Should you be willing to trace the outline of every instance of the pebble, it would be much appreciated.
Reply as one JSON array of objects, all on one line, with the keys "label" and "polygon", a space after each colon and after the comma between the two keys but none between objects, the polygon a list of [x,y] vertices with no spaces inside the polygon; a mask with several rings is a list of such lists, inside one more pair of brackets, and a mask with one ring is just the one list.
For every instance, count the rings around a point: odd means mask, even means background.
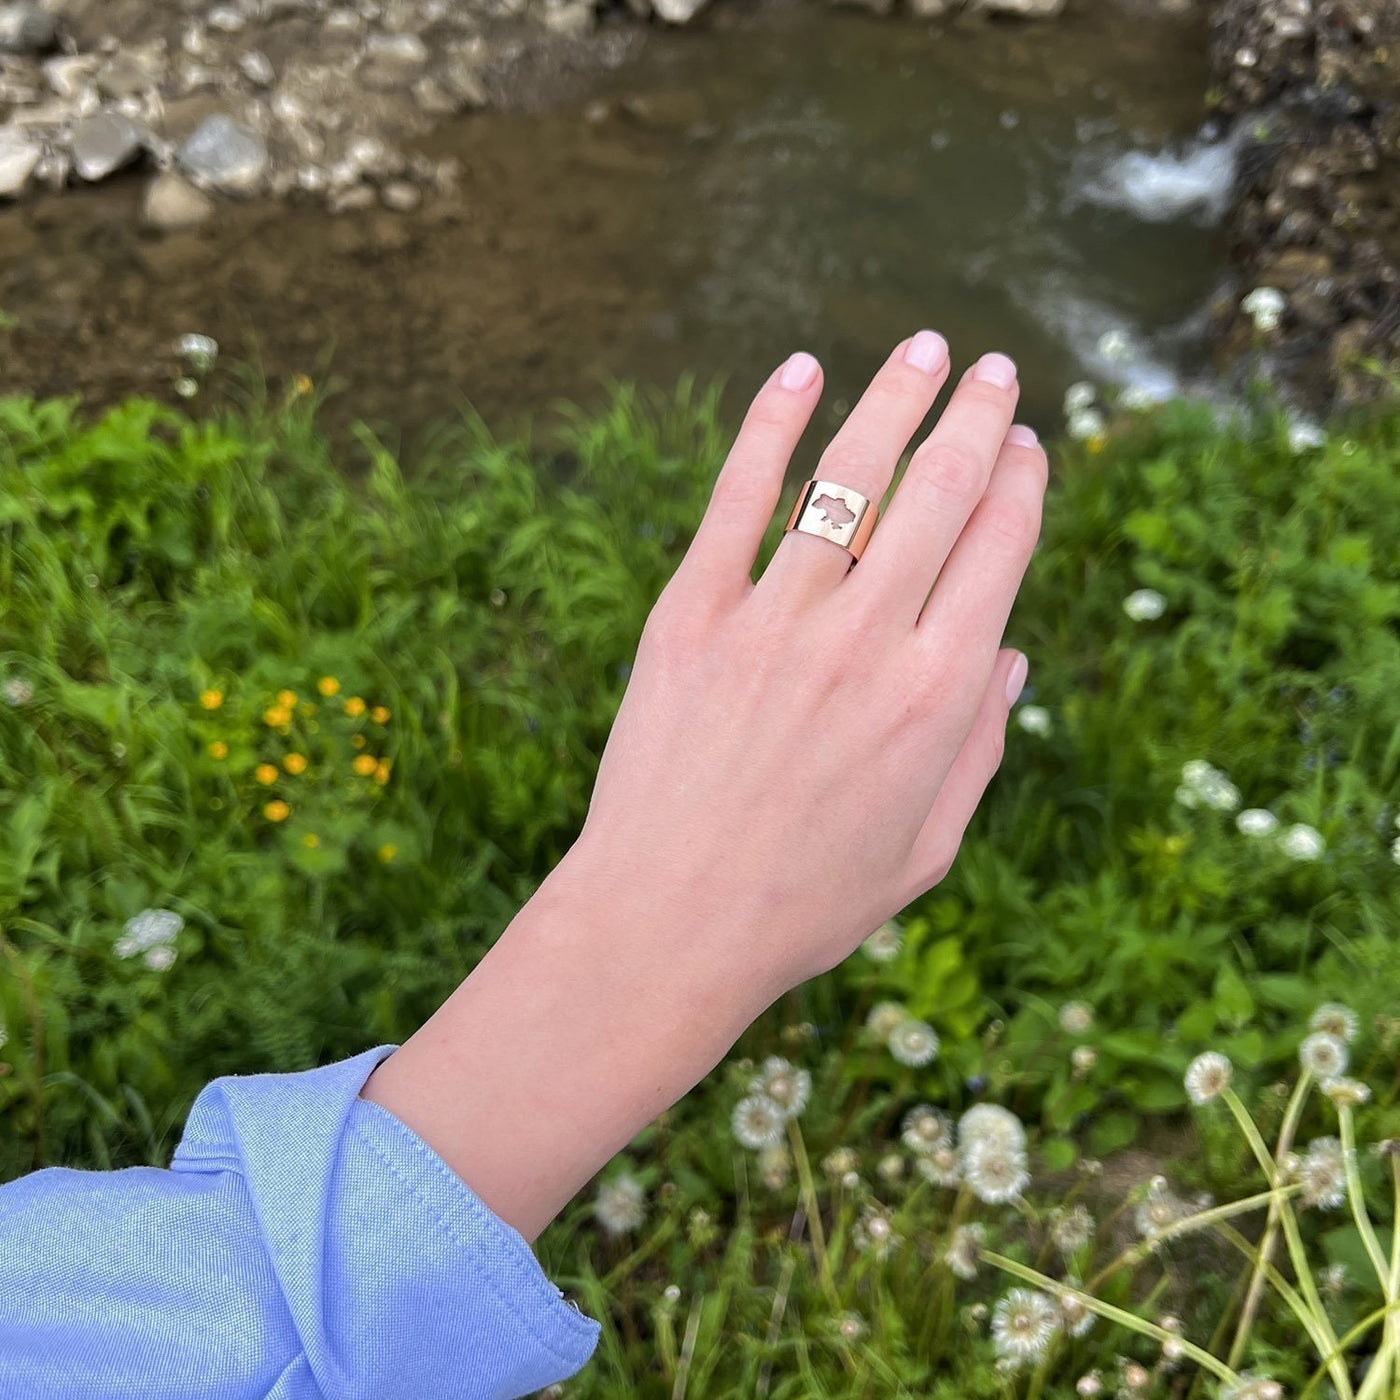
[{"label": "pebble", "polygon": [[54,47],[57,39],[57,29],[55,17],[35,3],[9,3],[0,5],[0,52],[15,54],[37,54]]},{"label": "pebble", "polygon": [[262,50],[252,49],[241,55],[238,61],[239,69],[250,82],[259,87],[270,87],[275,80],[275,72],[271,62]]},{"label": "pebble", "polygon": [[653,0],[654,12],[665,22],[677,25],[689,23],[704,7],[706,0]]},{"label": "pebble", "polygon": [[205,222],[214,212],[214,202],[176,173],[171,172],[157,175],[147,188],[142,207],[142,222],[149,227],[164,230],[190,228]]},{"label": "pebble", "polygon": [[13,198],[22,193],[42,154],[42,148],[26,134],[6,126],[0,126],[0,197]]},{"label": "pebble", "polygon": [[180,167],[196,185],[231,193],[248,193],[256,189],[263,177],[268,163],[268,149],[262,136],[223,113],[216,113],[206,118],[183,145],[178,156]]},{"label": "pebble", "polygon": [[418,186],[408,181],[394,181],[385,186],[381,192],[381,200],[386,207],[397,212],[409,212],[417,208],[422,198],[422,192]]},{"label": "pebble", "polygon": [[75,170],[82,179],[92,181],[103,179],[135,159],[141,148],[141,129],[129,117],[114,111],[103,111],[81,120],[72,130],[71,151]]},{"label": "pebble", "polygon": [[89,86],[89,82],[98,67],[98,60],[93,54],[55,56],[45,60],[42,66],[45,78],[53,92],[61,99],[74,100]]},{"label": "pebble", "polygon": [[232,6],[217,6],[208,12],[205,20],[209,27],[225,33],[238,33],[245,27],[246,21],[244,15],[237,9]]},{"label": "pebble", "polygon": [[106,97],[115,100],[137,95],[156,89],[159,85],[159,75],[130,55],[118,53],[104,63],[96,75],[97,89]]}]

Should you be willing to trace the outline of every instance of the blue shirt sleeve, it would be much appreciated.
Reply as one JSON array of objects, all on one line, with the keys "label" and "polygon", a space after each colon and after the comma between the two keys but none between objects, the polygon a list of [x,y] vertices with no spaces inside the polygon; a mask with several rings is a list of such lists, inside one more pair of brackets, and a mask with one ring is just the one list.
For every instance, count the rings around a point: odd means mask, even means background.
[{"label": "blue shirt sleeve", "polygon": [[373,1068],[397,1047],[383,1046],[342,1062],[302,1073],[220,1077],[200,1092],[169,1170],[136,1168],[104,1173],[48,1168],[0,1188],[0,1396],[5,1400],[127,1400],[484,1400],[525,1395],[577,1372],[594,1350],[599,1330],[545,1276],[524,1238],[490,1211],[432,1150],[395,1116],[358,1095]]}]

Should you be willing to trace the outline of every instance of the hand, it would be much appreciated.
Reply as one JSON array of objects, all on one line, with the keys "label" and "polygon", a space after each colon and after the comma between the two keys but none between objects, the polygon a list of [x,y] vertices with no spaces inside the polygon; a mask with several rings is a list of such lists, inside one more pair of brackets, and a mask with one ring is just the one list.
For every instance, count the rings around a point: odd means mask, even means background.
[{"label": "hand", "polygon": [[[1000,763],[1008,709],[1024,678],[1015,652],[998,650],[1010,608],[1038,537],[1047,463],[1032,431],[1011,424],[1017,397],[1014,365],[1002,355],[987,355],[963,376],[932,433],[921,443],[857,566],[839,545],[802,533],[787,533],[756,586],[750,579],[761,537],[778,507],[785,469],[820,395],[821,375],[812,357],[797,354],[759,391],[729,456],[691,548],[648,619],[627,692],[603,757],[584,833],[573,853],[608,887],[628,890],[655,912],[655,937],[699,927],[714,961],[742,967],[767,999],[842,960],[878,924],[945,877],[975,807]],[[878,503],[949,371],[946,345],[929,331],[898,346],[826,450],[814,475],[853,488]]]},{"label": "hand", "polygon": [[[464,983],[414,1036],[375,1070],[362,1092],[412,1126],[500,1217],[531,1239],[603,1163],[714,1066],[749,1022],[787,988],[841,960],[864,935],[947,873],[971,814],[999,763],[1009,702],[1022,683],[1016,655],[998,644],[1038,533],[1047,462],[1029,429],[1011,426],[1017,393],[1011,361],[987,355],[963,377],[934,430],[920,446],[857,567],[837,544],[795,531],[786,535],[757,585],[749,581],[761,538],[778,505],[785,468],[821,392],[817,362],[797,354],[760,390],[723,469],[692,546],[649,619],[580,838]],[[896,348],[823,456],[818,474],[878,501],[949,371],[942,338],[925,331]]]}]

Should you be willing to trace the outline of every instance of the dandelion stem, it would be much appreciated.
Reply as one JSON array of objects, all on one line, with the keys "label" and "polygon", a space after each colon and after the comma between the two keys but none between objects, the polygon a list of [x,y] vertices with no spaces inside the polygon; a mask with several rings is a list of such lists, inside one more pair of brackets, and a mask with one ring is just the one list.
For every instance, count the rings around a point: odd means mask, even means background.
[{"label": "dandelion stem", "polygon": [[[1273,1202],[1271,1206],[1228,1358],[1231,1365],[1237,1366],[1241,1360],[1263,1293],[1265,1270],[1270,1266],[1280,1226],[1280,1202]],[[1312,1076],[1308,1069],[1303,1068],[1288,1102],[1278,1137],[1274,1160],[1281,1175],[1283,1159],[1291,1149],[1301,1111]]]},{"label": "dandelion stem", "polygon": [[1348,1195],[1354,1220],[1382,1290],[1386,1290],[1389,1282],[1389,1268],[1368,1214],[1356,1160],[1355,1127],[1351,1109],[1343,1105],[1338,1110],[1343,1160]]},{"label": "dandelion stem", "polygon": [[1182,1354],[1227,1383],[1236,1383],[1240,1378],[1233,1369],[1207,1351],[1160,1326],[1136,1315],[1044,1275],[1026,1265],[990,1250],[983,1249],[979,1257],[1003,1271],[1032,1284],[1057,1297],[1073,1297],[1095,1314],[1160,1342],[1173,1341]]},{"label": "dandelion stem", "polygon": [[1373,1312],[1362,1319],[1340,1338],[1333,1349],[1324,1357],[1299,1396],[1297,1400],[1310,1400],[1324,1376],[1335,1362],[1340,1361],[1343,1354],[1352,1343],[1358,1340],[1378,1322],[1384,1319],[1389,1323],[1400,1310],[1400,1302],[1394,1302]]},{"label": "dandelion stem", "polygon": [[806,1212],[813,1249],[817,1256],[819,1274],[824,1292],[834,1313],[841,1309],[840,1298],[832,1276],[830,1260],[828,1256],[817,1195],[803,1136],[796,1118],[788,1118],[788,1128],[803,1201]]}]

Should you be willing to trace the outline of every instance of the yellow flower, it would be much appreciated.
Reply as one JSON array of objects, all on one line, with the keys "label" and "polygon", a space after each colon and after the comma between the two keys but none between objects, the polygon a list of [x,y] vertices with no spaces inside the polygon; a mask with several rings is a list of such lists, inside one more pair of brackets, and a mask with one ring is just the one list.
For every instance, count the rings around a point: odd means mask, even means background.
[{"label": "yellow flower", "polygon": [[296,706],[298,697],[296,693],[290,690],[284,689],[278,693],[277,700],[279,705],[289,710]]},{"label": "yellow flower", "polygon": [[303,835],[302,840],[303,845],[312,849],[319,847],[320,843],[320,838],[315,834],[309,832]]},{"label": "yellow flower", "polygon": [[320,694],[325,697],[334,696],[340,689],[340,682],[332,676],[322,676],[317,683],[317,687]]},{"label": "yellow flower", "polygon": [[307,759],[302,754],[294,752],[286,755],[283,760],[283,765],[287,772],[294,775],[298,775],[304,772],[307,766]]},{"label": "yellow flower", "polygon": [[283,800],[274,800],[265,805],[263,812],[264,816],[271,822],[280,822],[286,819],[290,814],[290,806]]},{"label": "yellow flower", "polygon": [[208,751],[212,757],[217,760],[221,760],[227,757],[229,751],[227,743],[221,740],[215,740],[208,747]]},{"label": "yellow flower", "polygon": [[377,854],[382,862],[387,863],[393,861],[397,854],[397,846],[391,843],[385,843],[378,848]]},{"label": "yellow flower", "polygon": [[272,785],[279,777],[277,767],[269,763],[262,763],[256,768],[254,775],[256,780],[263,785]]},{"label": "yellow flower", "polygon": [[373,756],[366,754],[360,754],[353,760],[352,767],[357,774],[368,775],[376,772],[377,762]]},{"label": "yellow flower", "polygon": [[389,759],[381,759],[377,765],[374,774],[376,782],[382,785],[386,784],[389,778],[391,766]]},{"label": "yellow flower", "polygon": [[376,706],[371,712],[371,719],[375,722],[381,725],[387,723],[390,717],[390,711],[386,708],[382,706]]},{"label": "yellow flower", "polygon": [[1101,452],[1106,444],[1106,437],[1102,434],[1095,434],[1086,440],[1086,447],[1091,454],[1097,454]]},{"label": "yellow flower", "polygon": [[265,711],[263,716],[265,723],[271,727],[280,727],[290,723],[292,716],[289,709],[281,706],[274,706]]},{"label": "yellow flower", "polygon": [[366,708],[365,701],[357,695],[346,700],[344,708],[346,714],[353,717],[357,717],[363,714]]},{"label": "yellow flower", "polygon": [[357,748],[364,748],[368,742],[366,738],[363,734],[357,733],[352,736],[351,742]]},{"label": "yellow flower", "polygon": [[205,689],[200,696],[200,704],[207,710],[214,710],[220,707],[224,700],[223,692],[215,688]]},{"label": "yellow flower", "polygon": [[295,392],[298,396],[305,396],[311,394],[313,387],[312,381],[305,373],[297,373],[293,379],[293,385]]}]

